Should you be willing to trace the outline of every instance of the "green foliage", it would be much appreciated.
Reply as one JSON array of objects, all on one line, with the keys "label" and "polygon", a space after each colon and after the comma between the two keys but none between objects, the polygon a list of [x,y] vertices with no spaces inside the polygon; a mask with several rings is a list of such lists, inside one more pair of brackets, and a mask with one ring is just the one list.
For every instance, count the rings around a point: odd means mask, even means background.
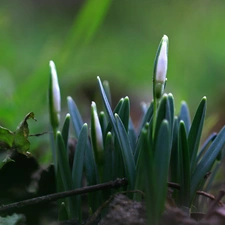
[{"label": "green foliage", "polygon": [[[150,105],[143,105],[143,113],[140,119],[139,126],[137,130],[133,127],[133,122],[130,116],[130,102],[128,97],[121,98],[113,111],[111,104],[109,84],[105,85],[98,76],[97,78],[100,92],[104,106],[105,111],[98,114],[96,104],[92,101],[91,110],[90,140],[87,123],[84,123],[77,106],[75,102],[71,97],[67,97],[69,113],[66,118],[63,127],[62,135],[58,129],[56,137],[56,150],[57,154],[55,163],[57,175],[57,179],[61,179],[64,190],[68,190],[83,186],[81,181],[85,171],[85,173],[88,185],[96,184],[102,182],[114,179],[118,177],[126,177],[128,180],[128,185],[124,190],[128,191],[136,189],[144,191],[147,208],[148,221],[155,225],[158,224],[161,216],[164,211],[167,195],[167,187],[168,181],[174,182],[180,186],[180,190],[175,190],[173,196],[176,204],[187,212],[191,211],[198,188],[203,188],[205,181],[205,176],[211,169],[217,159],[220,160],[224,157],[222,150],[225,144],[225,126],[217,135],[213,133],[199,149],[206,111],[206,99],[204,96],[197,109],[193,121],[191,121],[187,104],[182,102],[180,112],[176,117],[174,99],[172,94],[163,94],[160,99],[157,95]],[[76,217],[81,220],[81,202],[79,197],[74,198],[70,198],[65,203],[69,218]],[[69,126],[70,118],[74,129],[74,135],[77,139],[77,143],[72,168],[69,168],[68,153]],[[110,191],[101,191],[95,194],[89,194],[89,206],[93,213],[101,203],[114,192]],[[129,194],[130,197],[140,201],[140,196]],[[163,62],[157,65],[164,67]],[[156,60],[160,60],[160,53]]]}]

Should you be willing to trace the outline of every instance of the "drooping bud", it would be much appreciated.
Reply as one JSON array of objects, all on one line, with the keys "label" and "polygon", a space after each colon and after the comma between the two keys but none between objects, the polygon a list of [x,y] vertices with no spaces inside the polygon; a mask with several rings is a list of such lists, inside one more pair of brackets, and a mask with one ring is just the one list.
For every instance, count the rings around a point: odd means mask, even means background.
[{"label": "drooping bud", "polygon": [[154,65],[153,80],[153,93],[154,99],[160,99],[164,92],[166,81],[167,80],[166,78],[168,63],[168,49],[169,41],[167,36],[165,34],[162,38],[157,51]]},{"label": "drooping bud", "polygon": [[50,73],[49,92],[49,97],[48,95],[49,101],[49,107],[51,126],[52,124],[53,129],[55,129],[59,126],[60,120],[61,102],[60,90],[59,86],[57,73],[55,65],[53,61],[50,61],[49,65],[50,67]]}]

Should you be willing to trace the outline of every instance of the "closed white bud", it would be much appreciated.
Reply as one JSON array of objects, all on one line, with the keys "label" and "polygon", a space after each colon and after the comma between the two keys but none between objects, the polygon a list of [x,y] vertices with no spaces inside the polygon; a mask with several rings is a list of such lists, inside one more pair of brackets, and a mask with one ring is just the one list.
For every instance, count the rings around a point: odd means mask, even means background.
[{"label": "closed white bud", "polygon": [[97,110],[96,103],[92,101],[91,105],[92,111],[92,123],[93,127],[92,128],[94,132],[95,133],[92,133],[96,135],[92,135],[92,139],[93,138],[96,140],[91,140],[96,143],[96,146],[98,150],[99,151],[103,150],[103,138],[102,131],[98,115]]},{"label": "closed white bud", "polygon": [[154,97],[158,99],[163,95],[166,81],[166,77],[168,64],[168,49],[169,41],[167,36],[165,34],[162,38],[158,48],[155,60],[154,70],[153,79],[154,85],[153,83],[154,89]]},{"label": "closed white bud", "polygon": [[50,67],[50,75],[49,94],[49,101],[50,113],[50,117],[51,123],[53,127],[57,127],[59,125],[60,121],[61,102],[60,90],[58,80],[58,78],[55,65],[53,61],[50,61],[49,65]]}]

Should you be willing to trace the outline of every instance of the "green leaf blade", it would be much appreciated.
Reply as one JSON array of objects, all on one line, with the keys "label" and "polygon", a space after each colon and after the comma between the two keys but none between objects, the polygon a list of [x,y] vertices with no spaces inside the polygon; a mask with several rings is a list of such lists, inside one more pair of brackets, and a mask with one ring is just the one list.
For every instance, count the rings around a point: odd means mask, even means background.
[{"label": "green leaf blade", "polygon": [[67,100],[68,106],[71,117],[72,122],[74,129],[76,138],[78,138],[80,132],[84,123],[83,122],[82,118],[78,109],[75,102],[73,100],[69,95],[67,98]]},{"label": "green leaf blade", "polygon": [[191,196],[194,196],[197,189],[202,180],[206,174],[210,169],[215,161],[220,151],[221,151],[225,144],[225,127],[223,127],[221,131],[220,131],[215,139],[207,150],[207,151],[204,155],[201,160],[196,167],[193,173],[191,180]]},{"label": "green leaf blade", "polygon": [[179,144],[180,164],[180,172],[181,170],[180,179],[180,202],[181,206],[184,206],[188,208],[190,207],[190,201],[191,203],[190,196],[191,176],[190,169],[190,159],[188,145],[187,137],[186,133],[186,129],[185,125],[183,121],[180,121],[179,132]]},{"label": "green leaf blade", "polygon": [[65,144],[65,145],[66,150],[68,146],[67,146],[68,144],[69,136],[70,120],[70,114],[67,114],[65,118],[62,130],[62,134],[63,140]]},{"label": "green leaf blade", "polygon": [[181,120],[184,121],[186,132],[188,135],[191,126],[191,122],[189,109],[187,103],[184,101],[182,101],[180,111],[179,117],[178,117],[181,122]]},{"label": "green leaf blade", "polygon": [[206,111],[206,103],[207,101],[205,96],[200,103],[195,115],[194,119],[192,123],[188,137],[188,142],[190,153],[191,172],[193,172],[195,168],[197,161],[197,154],[199,146],[204,122]]},{"label": "green leaf blade", "polygon": [[118,133],[117,137],[119,140],[120,145],[121,149],[121,153],[122,153],[125,170],[127,176],[129,181],[129,185],[130,189],[133,189],[135,184],[135,166],[133,154],[130,145],[128,136],[121,120],[117,114],[115,114],[117,129],[118,129]]},{"label": "green leaf blade", "polygon": [[167,183],[169,167],[170,157],[170,137],[169,124],[167,120],[163,120],[158,132],[157,138],[155,146],[154,163],[154,170],[157,174],[156,178],[156,182],[155,184],[157,188],[156,199],[157,199],[155,203],[156,210],[156,214],[159,218],[162,213],[163,212],[166,198],[167,190]]}]

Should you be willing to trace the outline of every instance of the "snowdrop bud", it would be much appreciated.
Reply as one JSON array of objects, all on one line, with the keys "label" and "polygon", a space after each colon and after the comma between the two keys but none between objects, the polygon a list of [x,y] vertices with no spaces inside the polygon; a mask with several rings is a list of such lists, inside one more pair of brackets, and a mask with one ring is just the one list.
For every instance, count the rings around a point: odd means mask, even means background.
[{"label": "snowdrop bud", "polygon": [[166,78],[168,62],[168,49],[169,41],[167,36],[165,35],[164,35],[159,45],[156,56],[155,60],[153,78],[153,83],[154,99],[160,99],[164,92],[166,82]]},{"label": "snowdrop bud", "polygon": [[50,61],[49,65],[50,67],[50,74],[49,93],[49,104],[50,118],[51,124],[53,128],[57,128],[60,122],[61,101],[60,90],[58,82],[58,79],[55,65],[53,61]]},{"label": "snowdrop bud", "polygon": [[97,110],[96,103],[94,102],[92,102],[91,106],[92,112],[91,119],[92,127],[91,132],[92,130],[92,141],[95,146],[96,146],[96,150],[100,151],[103,150],[103,138],[101,126],[100,124],[98,115]]}]

